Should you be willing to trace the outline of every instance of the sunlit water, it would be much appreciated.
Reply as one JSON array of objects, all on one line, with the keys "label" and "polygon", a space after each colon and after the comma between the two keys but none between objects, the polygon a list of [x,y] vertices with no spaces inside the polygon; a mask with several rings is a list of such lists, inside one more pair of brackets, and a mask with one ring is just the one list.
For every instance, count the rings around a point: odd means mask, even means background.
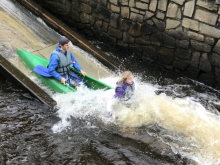
[{"label": "sunlit water", "polygon": [[[217,95],[218,91],[208,88],[201,84],[194,82],[197,85],[191,86],[187,84],[180,84],[168,83],[162,86],[155,80],[154,83],[142,80],[144,76],[151,77],[150,73],[139,76],[135,73],[135,80],[136,90],[132,99],[126,103],[118,101],[113,98],[114,93],[114,89],[105,91],[103,90],[94,91],[87,88],[80,87],[77,92],[65,94],[56,94],[51,91],[45,86],[30,72],[26,71],[30,78],[45,90],[50,95],[56,100],[58,109],[57,114],[61,120],[52,125],[51,129],[55,135],[63,134],[63,131],[68,131],[71,126],[73,118],[88,122],[83,123],[80,127],[74,129],[82,129],[85,127],[89,129],[94,129],[98,126],[88,121],[92,117],[101,122],[105,126],[110,125],[118,127],[120,133],[138,134],[145,133],[155,136],[165,143],[171,146],[173,151],[194,160],[199,164],[210,165],[220,164],[220,141],[220,122],[219,113],[212,103],[216,105],[220,105],[219,99]],[[40,26],[36,29],[32,28],[36,25],[30,27],[35,35],[45,42],[54,42],[57,38],[58,34],[51,35],[49,32],[47,36],[41,34]],[[2,1],[3,7],[9,11],[16,13],[17,19],[26,20],[27,25],[29,18],[18,12],[16,6],[9,8],[8,1]],[[106,78],[100,80],[114,87],[122,71],[114,76]],[[116,119],[109,118],[109,104],[111,104],[116,115]],[[95,62],[100,67],[104,67],[90,56],[82,51],[86,56]],[[198,86],[204,87],[203,91],[198,93],[195,89]],[[155,93],[159,90],[165,91],[158,95]],[[7,48],[5,51],[9,51]],[[151,131],[157,129],[157,131]]]}]

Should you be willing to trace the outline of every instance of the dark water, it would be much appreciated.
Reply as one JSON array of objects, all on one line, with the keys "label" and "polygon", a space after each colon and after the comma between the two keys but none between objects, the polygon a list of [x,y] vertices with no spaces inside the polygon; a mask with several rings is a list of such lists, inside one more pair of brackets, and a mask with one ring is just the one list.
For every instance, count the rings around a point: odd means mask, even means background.
[{"label": "dark water", "polygon": [[12,84],[1,76],[0,85],[0,129],[1,133],[0,142],[0,164],[34,164],[39,165],[46,164],[98,164],[135,164],[139,165],[152,164],[185,164],[190,161],[181,158],[181,156],[168,151],[162,154],[156,148],[151,146],[152,144],[156,145],[161,144],[155,139],[152,140],[147,134],[146,136],[142,135],[146,139],[156,141],[150,145],[140,142],[138,137],[127,137],[117,132],[117,128],[103,126],[97,119],[88,117],[85,120],[81,119],[71,118],[71,126],[60,133],[53,133],[51,127],[60,120],[52,109],[45,106],[27,93],[17,88]]}]

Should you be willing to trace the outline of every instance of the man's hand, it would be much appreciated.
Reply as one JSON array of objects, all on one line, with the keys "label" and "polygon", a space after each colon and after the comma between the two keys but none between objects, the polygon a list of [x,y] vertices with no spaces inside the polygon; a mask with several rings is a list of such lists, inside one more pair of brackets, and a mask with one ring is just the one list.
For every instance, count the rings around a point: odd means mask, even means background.
[{"label": "man's hand", "polygon": [[87,73],[82,70],[80,70],[81,73],[84,77],[85,75]]},{"label": "man's hand", "polygon": [[66,79],[62,77],[60,80],[61,83],[65,85]]}]

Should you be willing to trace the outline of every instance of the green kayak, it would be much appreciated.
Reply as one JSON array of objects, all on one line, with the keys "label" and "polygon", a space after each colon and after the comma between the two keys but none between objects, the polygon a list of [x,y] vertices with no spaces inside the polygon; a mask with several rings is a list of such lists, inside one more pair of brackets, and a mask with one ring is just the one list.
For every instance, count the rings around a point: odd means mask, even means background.
[{"label": "green kayak", "polygon": [[[52,77],[45,77],[33,71],[35,67],[38,65],[44,66],[45,68],[49,64],[49,60],[39,56],[33,54],[24,50],[18,49],[17,52],[18,55],[21,59],[27,66],[30,70],[34,72],[35,75],[47,86],[53,91],[59,93],[65,93],[78,91],[76,89],[71,87],[68,85],[64,85],[59,81],[56,79]],[[87,75],[83,76],[80,72],[72,68],[71,69],[72,71],[76,73],[79,77],[83,79],[84,83],[85,81],[87,85],[91,87],[89,88],[95,90],[99,89],[103,89],[107,90],[108,89],[112,89],[112,87],[94,78]]]}]

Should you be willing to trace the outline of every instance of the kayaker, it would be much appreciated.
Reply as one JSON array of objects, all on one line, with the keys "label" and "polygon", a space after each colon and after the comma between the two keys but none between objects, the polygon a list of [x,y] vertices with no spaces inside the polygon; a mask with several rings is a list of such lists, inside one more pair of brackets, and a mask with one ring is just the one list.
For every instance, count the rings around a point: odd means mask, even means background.
[{"label": "kayaker", "polygon": [[133,81],[133,76],[131,72],[130,71],[126,71],[122,73],[121,77],[116,84],[115,93],[114,98],[118,98],[124,101],[126,101],[130,99],[133,95],[135,90],[135,85]]},{"label": "kayaker", "polygon": [[59,44],[53,52],[51,53],[50,60],[48,68],[48,72],[54,77],[58,80],[65,85],[66,82],[73,86],[77,86],[81,81],[82,83],[82,79],[74,73],[75,72],[70,71],[70,65],[76,69],[76,70],[81,72],[84,77],[86,73],[86,72],[83,71],[81,67],[76,60],[73,55],[69,50],[70,46],[70,41],[64,36],[59,39]]}]

